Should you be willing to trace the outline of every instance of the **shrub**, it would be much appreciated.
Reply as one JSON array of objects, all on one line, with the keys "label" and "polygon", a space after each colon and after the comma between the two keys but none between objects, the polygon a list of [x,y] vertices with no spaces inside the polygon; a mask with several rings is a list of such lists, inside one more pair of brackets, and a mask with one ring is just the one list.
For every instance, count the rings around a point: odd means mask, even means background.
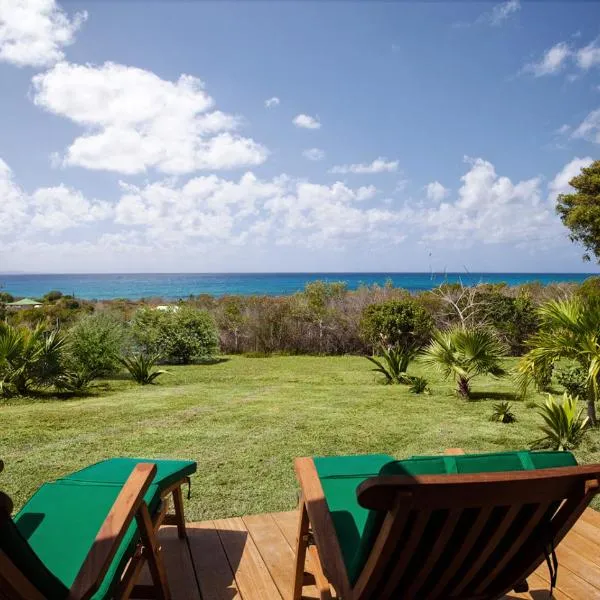
[{"label": "shrub", "polygon": [[14,301],[14,296],[7,292],[0,292],[0,304],[9,303]]},{"label": "shrub", "polygon": [[570,396],[584,400],[587,394],[586,374],[582,367],[578,365],[574,365],[559,372],[557,376],[557,382],[564,387],[565,390]]},{"label": "shrub", "polygon": [[434,323],[432,317],[422,305],[411,299],[404,300],[392,300],[378,304],[369,305],[363,312],[360,323],[360,333],[364,340],[375,347],[382,342],[390,346],[396,346],[405,349],[422,347],[430,338]]},{"label": "shrub", "polygon": [[61,291],[57,290],[51,290],[51,291],[45,294],[42,298],[44,302],[54,302],[58,300],[63,297],[63,293]]},{"label": "shrub", "polygon": [[533,377],[536,389],[540,392],[548,391],[551,385],[554,368],[554,364],[550,362],[551,363],[541,363],[533,368]]},{"label": "shrub", "polygon": [[490,418],[491,422],[510,423],[516,422],[516,417],[512,411],[512,406],[508,401],[504,401],[493,405],[493,412]]},{"label": "shrub", "polygon": [[540,428],[545,435],[533,443],[533,448],[548,448],[556,450],[569,450],[577,447],[583,438],[589,419],[588,417],[582,418],[583,408],[577,409],[577,399],[565,393],[561,401],[557,401],[550,395],[544,405],[540,407],[539,413],[546,424]]},{"label": "shrub", "polygon": [[79,368],[69,369],[59,376],[58,376],[54,382],[55,387],[60,391],[69,392],[82,392],[87,389],[96,376],[95,373],[88,371],[84,366]]},{"label": "shrub", "polygon": [[141,353],[121,358],[120,361],[137,383],[141,385],[146,385],[154,383],[155,379],[168,371],[164,370],[152,370],[159,358],[159,355],[146,355]]},{"label": "shrub", "polygon": [[411,382],[411,378],[406,373],[409,364],[415,354],[415,351],[410,351],[398,347],[391,346],[381,348],[382,359],[368,356],[365,358],[377,366],[373,370],[384,375],[388,384],[407,384]]},{"label": "shrub", "polygon": [[132,329],[134,337],[143,354],[150,355],[160,355],[168,362],[173,363],[188,364],[194,360],[203,360],[213,358],[218,350],[218,334],[214,320],[208,312],[184,306],[178,306],[177,310],[161,311],[146,309],[142,309],[137,312],[134,318]]},{"label": "shrub", "polygon": [[119,370],[119,359],[125,340],[125,333],[124,324],[110,313],[106,312],[100,312],[82,317],[70,330],[70,342],[69,346],[70,366],[74,372],[86,373],[94,377],[112,374]]},{"label": "shrub", "polygon": [[428,381],[426,378],[418,376],[414,376],[410,378],[410,383],[409,392],[416,394],[422,394],[420,393],[430,394],[431,392]]}]

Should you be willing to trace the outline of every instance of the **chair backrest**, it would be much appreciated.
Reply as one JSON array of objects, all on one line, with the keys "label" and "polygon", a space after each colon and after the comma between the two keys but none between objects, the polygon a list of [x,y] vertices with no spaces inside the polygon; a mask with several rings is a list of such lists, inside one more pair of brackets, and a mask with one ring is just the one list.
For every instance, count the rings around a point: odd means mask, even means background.
[{"label": "chair backrest", "polygon": [[358,487],[358,499],[361,506],[378,511],[380,518],[379,531],[368,559],[354,587],[353,596],[356,600],[400,598],[482,600],[498,598],[525,580],[541,563],[572,526],[598,491],[600,476],[600,464],[527,471],[434,476],[382,476],[369,479]]}]

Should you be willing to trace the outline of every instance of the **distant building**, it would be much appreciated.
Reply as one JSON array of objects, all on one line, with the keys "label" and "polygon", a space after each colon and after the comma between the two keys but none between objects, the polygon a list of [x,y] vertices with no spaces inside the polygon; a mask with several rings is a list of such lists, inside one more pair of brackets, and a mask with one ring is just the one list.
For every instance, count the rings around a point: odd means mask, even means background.
[{"label": "distant building", "polygon": [[7,308],[14,310],[21,310],[35,308],[40,308],[42,305],[42,303],[36,300],[29,298],[23,298],[23,299],[13,302],[6,304]]},{"label": "distant building", "polygon": [[164,311],[168,311],[175,312],[179,310],[179,306],[177,305],[159,305],[155,307],[155,310]]}]

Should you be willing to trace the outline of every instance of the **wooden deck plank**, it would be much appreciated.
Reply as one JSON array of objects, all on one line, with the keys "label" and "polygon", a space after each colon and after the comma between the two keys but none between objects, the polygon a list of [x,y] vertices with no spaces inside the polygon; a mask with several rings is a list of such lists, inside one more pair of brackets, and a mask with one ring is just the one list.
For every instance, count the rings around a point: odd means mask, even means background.
[{"label": "wooden deck plank", "polygon": [[[557,588],[562,592],[574,600],[600,600],[600,590],[579,577],[564,565],[560,563],[559,567],[557,581]],[[546,565],[542,563],[535,573],[547,582],[547,589],[549,589],[549,577]]]},{"label": "wooden deck plank", "polygon": [[282,600],[283,596],[279,592],[254,542],[241,518],[230,518],[213,521],[233,572],[238,589],[244,600]]},{"label": "wooden deck plank", "polygon": [[191,554],[200,589],[202,600],[242,600],[231,568],[217,532],[212,521],[198,523],[191,523],[186,526]]},{"label": "wooden deck plank", "polygon": [[170,588],[173,600],[201,600],[201,598],[187,540],[181,540],[178,536],[176,526],[162,526],[158,534],[158,539],[162,548],[162,554],[165,565],[169,587]]}]

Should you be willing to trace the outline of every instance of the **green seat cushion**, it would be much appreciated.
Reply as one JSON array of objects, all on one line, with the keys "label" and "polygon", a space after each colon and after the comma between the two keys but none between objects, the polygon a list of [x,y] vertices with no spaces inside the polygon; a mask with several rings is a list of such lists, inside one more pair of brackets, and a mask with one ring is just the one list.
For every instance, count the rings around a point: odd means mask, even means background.
[{"label": "green seat cushion", "polygon": [[157,465],[157,472],[153,480],[153,484],[157,485],[162,491],[183,478],[192,474],[196,471],[196,462],[185,460],[155,459],[131,458],[120,457],[105,460],[98,462],[66,476],[61,480],[102,483],[110,483],[123,485],[137,464],[142,463],[152,463]]},{"label": "green seat cushion", "polygon": [[357,496],[357,487],[367,479],[380,475],[407,475],[411,476],[513,471],[569,466],[576,466],[577,462],[570,452],[533,452],[525,451],[447,456],[417,456],[397,461],[386,455],[323,457],[314,459],[316,468],[332,518],[350,581],[355,583],[367,559],[381,522],[381,515],[360,506]]},{"label": "green seat cushion", "polygon": [[[100,528],[122,488],[120,484],[83,483],[64,481],[43,484],[15,517],[13,522],[22,540],[12,539],[9,555],[19,567],[46,597],[58,600],[65,598],[89,551]],[[136,522],[133,521],[120,545],[116,555],[98,591],[93,596],[94,600],[108,599],[134,549],[139,537]],[[152,484],[145,495],[151,514],[157,510],[160,500],[160,492],[158,486]]]}]

